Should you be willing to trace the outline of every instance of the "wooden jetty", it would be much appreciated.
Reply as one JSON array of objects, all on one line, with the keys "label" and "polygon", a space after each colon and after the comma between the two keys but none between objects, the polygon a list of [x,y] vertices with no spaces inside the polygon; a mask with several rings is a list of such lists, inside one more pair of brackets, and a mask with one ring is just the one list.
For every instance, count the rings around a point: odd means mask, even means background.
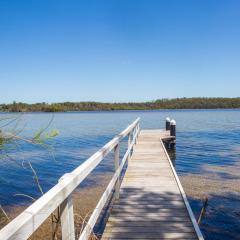
[{"label": "wooden jetty", "polygon": [[[93,155],[72,172],[64,175],[57,184],[10,223],[0,231],[0,239],[23,240],[31,236],[37,229],[50,215],[53,211],[59,207],[60,211],[62,238],[64,240],[76,240],[72,197],[72,193],[76,188],[113,149],[115,153],[114,161],[115,165],[115,173],[93,212],[79,238],[79,240],[88,239],[92,232],[93,228],[106,205],[114,194],[112,207],[101,239],[196,239],[204,239],[193,214],[175,170],[169,157],[164,145],[164,141],[171,145],[175,144],[175,121],[166,121],[166,130],[160,130],[156,129],[148,130],[140,130],[139,119],[137,119],[122,132],[114,138],[101,149]],[[126,137],[128,137],[128,147],[121,161],[120,160],[120,146]],[[120,178],[127,163],[127,168],[122,180]]]},{"label": "wooden jetty", "polygon": [[133,154],[129,161],[128,166],[121,185],[119,199],[115,202],[105,229],[102,239],[198,239],[202,237],[185,195],[175,171],[163,144],[162,140],[170,140],[169,132],[158,130],[141,130],[135,146],[134,145]]}]

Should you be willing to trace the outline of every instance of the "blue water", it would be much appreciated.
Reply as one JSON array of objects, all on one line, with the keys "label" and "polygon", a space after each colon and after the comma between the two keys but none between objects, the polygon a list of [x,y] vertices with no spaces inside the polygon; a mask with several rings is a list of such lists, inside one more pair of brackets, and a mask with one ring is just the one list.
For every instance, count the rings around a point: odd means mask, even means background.
[{"label": "blue water", "polygon": [[[14,195],[21,193],[37,198],[41,195],[35,183],[27,162],[30,161],[38,174],[40,183],[45,193],[53,186],[64,173],[72,171],[102,146],[134,120],[140,116],[142,128],[164,128],[165,118],[169,116],[177,121],[176,169],[179,175],[186,175],[207,174],[206,166],[232,166],[239,169],[240,155],[240,110],[164,110],[160,111],[133,111],[99,112],[61,113],[56,113],[48,130],[56,128],[61,132],[57,137],[47,142],[48,148],[32,145],[22,142],[9,145],[5,150],[1,150],[0,173],[0,202],[3,206],[28,204],[30,200],[24,197]],[[240,202],[239,192],[220,193],[213,196],[208,208],[207,214],[201,226],[206,239],[239,239],[240,227],[239,221],[240,217]],[[51,113],[28,113],[18,115],[19,120],[3,128],[8,131],[19,130],[22,137],[31,138],[41,128],[47,126],[52,117]],[[113,169],[113,158],[111,154],[95,171],[99,174],[111,173]],[[197,216],[202,205],[199,199],[189,196],[190,203]],[[229,173],[222,173],[221,180],[240,177],[240,170],[238,177]],[[91,176],[82,186],[95,185],[97,180]],[[9,116],[13,119],[17,114],[9,114],[1,113],[0,119]],[[0,128],[3,124],[8,121],[0,121]]]}]

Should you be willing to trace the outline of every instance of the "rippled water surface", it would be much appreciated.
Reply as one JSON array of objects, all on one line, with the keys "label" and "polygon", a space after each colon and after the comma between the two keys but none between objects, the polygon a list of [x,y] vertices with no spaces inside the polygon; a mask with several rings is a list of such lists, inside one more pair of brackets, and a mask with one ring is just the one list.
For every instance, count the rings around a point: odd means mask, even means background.
[{"label": "rippled water surface", "polygon": [[[134,111],[100,112],[56,113],[49,129],[57,128],[60,132],[59,136],[48,142],[53,148],[43,148],[22,143],[6,150],[9,156],[0,160],[0,180],[0,203],[4,206],[25,204],[30,200],[15,194],[26,194],[36,198],[41,196],[34,182],[32,174],[26,162],[30,161],[37,172],[44,191],[50,189],[64,173],[71,171],[85,160],[135,119],[141,116],[141,128],[164,128],[165,118],[169,116],[177,121],[177,140],[176,151],[171,154],[176,163],[177,170],[196,216],[198,216],[202,206],[201,198],[208,197],[209,201],[206,215],[201,224],[202,231],[207,239],[240,239],[240,120],[240,110],[177,110],[173,111]],[[17,124],[13,123],[7,127],[21,130],[21,136],[31,137],[41,128],[46,126],[52,118],[52,114],[44,113],[29,113],[21,115],[21,119]],[[111,155],[96,169],[95,174],[105,174],[113,171],[113,156]],[[94,185],[96,180],[93,175],[83,185]],[[0,114],[0,118],[8,116],[9,114]],[[17,114],[10,114],[12,118]]]}]

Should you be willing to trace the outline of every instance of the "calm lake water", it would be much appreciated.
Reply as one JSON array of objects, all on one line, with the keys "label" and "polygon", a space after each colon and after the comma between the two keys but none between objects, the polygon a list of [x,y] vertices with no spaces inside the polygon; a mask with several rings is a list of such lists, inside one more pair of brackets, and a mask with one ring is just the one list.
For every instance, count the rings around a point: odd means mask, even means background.
[{"label": "calm lake water", "polygon": [[[26,162],[30,161],[37,172],[44,191],[50,189],[64,173],[71,171],[80,164],[138,117],[141,117],[141,128],[164,128],[166,116],[176,119],[177,125],[177,140],[176,151],[172,155],[175,164],[195,215],[199,215],[202,206],[201,197],[206,196],[210,199],[206,215],[201,225],[203,233],[207,239],[240,239],[240,120],[240,110],[163,110],[161,111],[128,111],[106,112],[54,113],[54,118],[48,130],[56,128],[61,132],[57,137],[48,142],[51,148],[43,148],[23,143],[12,146],[6,150],[1,150],[0,173],[0,204],[4,206],[15,205],[24,205],[29,203],[29,199],[15,194],[25,194],[37,198],[41,195],[33,180],[32,174]],[[47,126],[53,115],[46,113],[29,113],[21,115],[20,120],[7,126],[8,129],[19,129],[22,136],[31,137],[41,128]],[[96,169],[95,174],[101,175],[113,172],[113,159],[111,155]],[[97,180],[93,174],[83,184],[83,188],[95,184]],[[6,114],[2,113],[0,119],[8,116],[15,117],[17,114]],[[6,121],[0,121],[0,127],[6,123]]]}]

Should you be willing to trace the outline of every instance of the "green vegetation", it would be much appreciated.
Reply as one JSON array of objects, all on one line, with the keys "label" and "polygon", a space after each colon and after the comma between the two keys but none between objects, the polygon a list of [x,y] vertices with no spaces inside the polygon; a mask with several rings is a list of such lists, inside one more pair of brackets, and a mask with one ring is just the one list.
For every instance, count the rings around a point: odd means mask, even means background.
[{"label": "green vegetation", "polygon": [[176,98],[174,99],[160,99],[155,101],[147,102],[140,102],[136,103],[132,102],[126,103],[112,103],[90,102],[68,102],[48,104],[49,103],[39,103],[31,104],[23,103],[19,102],[19,103],[14,102],[11,104],[0,104],[0,111],[5,112],[54,112],[77,111],[93,111],[104,110],[108,111],[115,110],[143,110],[166,109],[206,109],[229,108],[240,108],[240,98]]},{"label": "green vegetation", "polygon": [[[16,114],[19,116],[0,116],[0,163],[5,162],[9,162],[11,165],[15,163],[15,166],[30,170],[32,174],[36,187],[39,192],[43,196],[44,192],[40,182],[37,172],[33,166],[30,159],[18,156],[15,159],[12,154],[16,152],[20,153],[22,143],[38,146],[47,151],[54,158],[53,150],[50,144],[49,145],[49,140],[56,137],[59,133],[59,131],[55,129],[48,131],[49,128],[54,118],[54,114],[46,126],[42,128],[38,131],[31,137],[25,137],[21,134],[25,127],[25,123],[21,119],[22,114]],[[12,220],[12,218],[6,210],[0,205],[0,229]],[[11,104],[12,108],[11,111],[21,111],[23,106],[27,109],[25,105],[14,102],[15,103]],[[33,201],[37,200],[33,196],[23,193],[17,193],[13,196],[19,196],[27,198]],[[53,220],[58,218],[54,214],[51,214],[52,226],[54,225]],[[0,177],[0,183],[6,183],[5,177]],[[1,204],[1,196],[0,198],[0,202]]]}]

